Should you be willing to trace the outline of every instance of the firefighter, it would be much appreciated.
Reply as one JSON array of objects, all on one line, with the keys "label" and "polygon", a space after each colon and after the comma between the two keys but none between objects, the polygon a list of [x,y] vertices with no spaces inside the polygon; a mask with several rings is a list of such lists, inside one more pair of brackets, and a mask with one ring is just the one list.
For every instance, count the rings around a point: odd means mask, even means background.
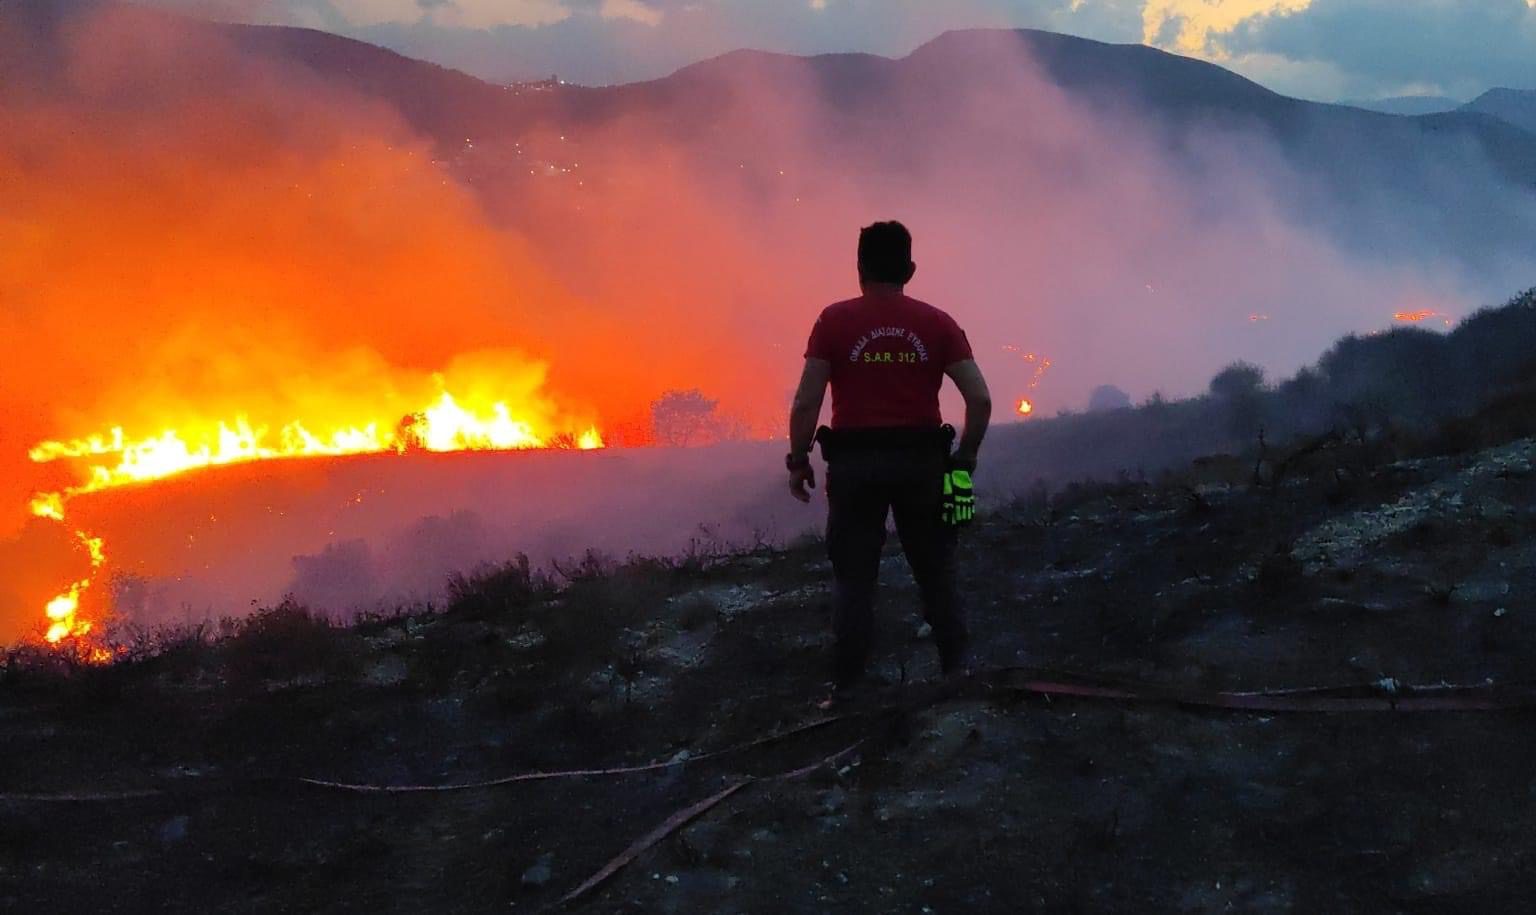
[{"label": "firefighter", "polygon": [[[879,222],[860,230],[857,259],[861,296],[825,307],[810,333],[803,371],[790,411],[789,488],[795,498],[808,503],[816,481],[809,453],[818,442],[827,465],[825,485],[829,508],[826,541],[835,579],[833,701],[847,698],[863,677],[872,648],[874,600],[888,514],[893,516],[900,543],[919,590],[945,675],[965,673],[969,664],[967,630],[957,590],[955,556],[958,528],[971,517],[970,480],[991,416],[991,398],[964,331],[945,311],[907,296],[903,290],[915,273],[910,233],[901,223]],[[946,375],[954,382],[965,400],[965,426],[955,447],[953,428],[942,424],[938,394]],[[830,427],[816,428],[828,385],[833,395]]]}]

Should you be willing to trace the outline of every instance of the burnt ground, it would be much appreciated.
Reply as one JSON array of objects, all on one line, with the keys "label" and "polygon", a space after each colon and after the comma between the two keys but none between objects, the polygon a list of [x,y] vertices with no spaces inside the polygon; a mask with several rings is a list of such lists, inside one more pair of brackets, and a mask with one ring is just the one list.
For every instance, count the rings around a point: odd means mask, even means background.
[{"label": "burnt ground", "polygon": [[[966,689],[944,698],[898,554],[890,554],[881,609],[880,692],[825,728],[722,757],[682,760],[815,721],[828,642],[828,593],[818,544],[783,551],[570,567],[558,590],[515,564],[456,586],[451,610],[332,627],[291,606],[268,611],[216,638],[158,635],[109,668],[69,669],[17,652],[0,679],[0,907],[17,911],[541,911],[665,819],[742,778],[794,770],[857,743],[853,752],[799,779],[756,781],[658,843],[571,910],[652,912],[1289,911],[1536,911],[1536,712],[1252,713]],[[1256,486],[1240,461],[1211,461],[1168,481],[1081,486],[995,508],[967,536],[963,566],[978,650],[987,668],[1033,667],[1202,689],[1244,690],[1395,682],[1415,685],[1529,682],[1536,649],[1536,441],[1522,440],[1479,453],[1396,462],[1339,446]],[[681,764],[649,772],[525,782],[449,793],[359,794],[299,783],[298,776],[386,785],[463,783],[519,773],[675,760]]]}]

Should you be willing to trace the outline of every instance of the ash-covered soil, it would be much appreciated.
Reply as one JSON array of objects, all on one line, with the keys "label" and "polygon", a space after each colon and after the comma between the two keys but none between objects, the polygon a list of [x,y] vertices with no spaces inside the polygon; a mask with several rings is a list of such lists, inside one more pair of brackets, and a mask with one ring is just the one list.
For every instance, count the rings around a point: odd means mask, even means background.
[{"label": "ash-covered soil", "polygon": [[[878,669],[886,685],[826,726],[716,757],[705,755],[818,721],[829,639],[827,571],[817,543],[783,551],[569,567],[558,590],[516,564],[456,586],[451,610],[333,628],[290,606],[263,613],[224,638],[161,639],[142,659],[72,672],[16,654],[0,680],[0,907],[16,911],[537,911],[550,906],[671,816],[743,780],[835,760],[798,778],[755,780],[656,843],[570,910],[650,912],[1297,911],[1536,911],[1536,711],[1260,713],[1033,695],[979,679],[942,691],[899,555],[887,561]],[[1208,461],[1166,482],[1086,485],[996,508],[967,535],[962,565],[982,667],[1033,668],[1207,690],[1529,683],[1536,650],[1536,441],[1520,440],[1481,453],[1403,461],[1342,443],[1262,469],[1255,485],[1243,460]],[[298,780],[439,787],[546,770],[590,769],[674,760],[646,772],[516,782],[453,792],[355,793]]]}]

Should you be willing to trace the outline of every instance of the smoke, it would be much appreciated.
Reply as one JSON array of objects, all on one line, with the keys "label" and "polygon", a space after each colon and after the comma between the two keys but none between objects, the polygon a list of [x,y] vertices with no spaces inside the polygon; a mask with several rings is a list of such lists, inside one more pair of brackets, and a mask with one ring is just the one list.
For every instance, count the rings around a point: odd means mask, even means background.
[{"label": "smoke", "polygon": [[[91,6],[35,19],[24,5],[0,32],[0,58],[7,62],[0,92],[0,190],[0,303],[0,359],[7,365],[0,485],[0,566],[9,585],[3,612],[8,636],[30,622],[59,583],[78,576],[56,545],[60,532],[21,527],[29,493],[75,482],[69,466],[32,466],[26,450],[46,438],[86,435],[120,426],[136,437],[242,417],[278,429],[289,421],[391,427],[406,413],[430,403],[441,379],[464,390],[494,385],[534,420],[565,413],[596,415],[588,400],[559,394],[548,374],[549,345],[540,315],[576,311],[519,239],[492,226],[471,192],[433,160],[434,150],[387,107],[330,85],[304,69],[238,52],[216,29],[127,8]],[[115,559],[136,546],[132,540],[107,545]],[[52,575],[36,573],[38,554],[47,554]],[[162,533],[151,529],[136,538],[153,542]]]},{"label": "smoke", "polygon": [[[857,57],[835,65],[742,53],[690,69],[668,83],[618,90],[602,105],[509,127],[494,108],[463,137],[427,133],[384,99],[288,59],[243,49],[218,27],[107,6],[0,32],[0,57],[11,61],[0,93],[0,357],[8,364],[0,475],[0,637],[30,631],[47,596],[79,573],[67,532],[23,516],[29,494],[69,484],[78,468],[27,461],[31,444],[123,427],[139,435],[242,415],[273,426],[321,416],[391,424],[441,384],[499,390],[542,423],[596,421],[612,439],[645,440],[645,407],[667,389],[700,389],[757,436],[776,435],[808,327],[822,304],[852,294],[853,239],[859,224],[899,217],[915,230],[919,271],[911,292],[955,313],[1000,395],[1024,391],[1037,370],[1020,353],[1045,353],[1054,366],[1030,394],[1039,415],[1083,403],[1092,387],[1110,382],[1133,394],[1198,392],[1218,366],[1242,357],[1284,375],[1345,332],[1383,326],[1395,311],[1428,308],[1458,314],[1502,292],[1395,220],[1391,246],[1360,242],[1362,227],[1424,206],[1390,191],[1338,209],[1268,136],[1239,124],[1161,125],[1133,104],[1091,107],[1049,81],[1017,40],[972,35],[957,64],[941,43],[902,64]],[[109,560],[132,584],[121,607],[149,618],[234,611],[292,590],[319,604],[350,607],[432,595],[445,574],[523,550],[545,558],[583,550],[679,550],[707,523],[724,539],[793,535],[816,518],[778,500],[777,447],[699,451],[271,462],[78,499],[71,513],[105,533]],[[1493,187],[1492,170],[1469,149],[1448,186]],[[1505,204],[1529,220],[1531,202]]]}]

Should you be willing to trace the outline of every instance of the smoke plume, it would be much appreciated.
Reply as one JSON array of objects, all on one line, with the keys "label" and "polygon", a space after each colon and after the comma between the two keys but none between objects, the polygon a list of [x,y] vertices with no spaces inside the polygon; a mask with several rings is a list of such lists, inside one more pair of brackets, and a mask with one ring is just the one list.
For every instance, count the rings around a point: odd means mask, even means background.
[{"label": "smoke plume", "polygon": [[[84,6],[72,14],[0,25],[0,251],[0,358],[7,366],[0,464],[0,638],[35,631],[43,604],[83,563],[67,529],[26,515],[29,496],[80,482],[77,462],[32,463],[29,447],[123,428],[136,437],[243,417],[274,430],[291,421],[393,424],[444,389],[490,391],[551,432],[595,424],[612,444],[648,443],[646,407],[666,390],[700,389],[752,437],[774,436],[817,309],[853,292],[853,242],[859,224],[899,217],[914,230],[919,271],[911,293],[953,311],[999,394],[1029,392],[1038,416],[1084,403],[1094,386],[1112,383],[1135,395],[1200,391],[1216,367],[1242,357],[1280,375],[1311,359],[1340,333],[1383,327],[1395,312],[1427,308],[1459,315],[1505,291],[1503,281],[1389,216],[1418,213],[1424,204],[1390,193],[1331,208],[1310,177],[1265,134],[1240,122],[1171,127],[1131,104],[1091,107],[1050,80],[1017,40],[971,36],[963,66],[942,65],[943,41],[903,64],[854,57],[839,70],[789,58],[731,54],[655,86],[615,90],[584,116],[484,124],[483,136],[434,135],[378,94],[350,88],[297,61],[251,50],[221,28],[128,8]],[[150,618],[235,611],[290,590],[340,608],[429,595],[446,574],[525,549],[539,555],[683,548],[702,522],[735,537],[790,536],[816,519],[778,501],[777,448],[763,445],[674,453],[419,456],[261,463],[74,499],[70,518],[105,529],[110,567],[135,584],[123,609]],[[1490,187],[1493,168],[1468,149],[1451,182]],[[1501,205],[1529,226],[1533,203],[1518,197]],[[1383,245],[1362,244],[1360,234],[1380,224]]]}]

